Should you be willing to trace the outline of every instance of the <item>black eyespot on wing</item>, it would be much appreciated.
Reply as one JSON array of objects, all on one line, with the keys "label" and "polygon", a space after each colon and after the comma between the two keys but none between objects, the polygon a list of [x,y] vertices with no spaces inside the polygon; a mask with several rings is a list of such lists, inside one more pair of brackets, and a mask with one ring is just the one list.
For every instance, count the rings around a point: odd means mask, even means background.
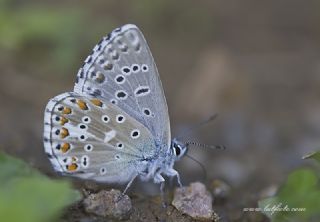
[{"label": "black eyespot on wing", "polygon": [[134,65],[132,68],[133,71],[137,71],[139,69],[138,65]]},{"label": "black eyespot on wing", "polygon": [[138,90],[136,94],[139,94],[137,95],[148,92],[150,90],[148,88],[144,88],[139,90]]},{"label": "black eyespot on wing", "polygon": [[149,116],[151,113],[149,109],[144,109],[143,111],[145,115]]},{"label": "black eyespot on wing", "polygon": [[88,122],[89,120],[88,116],[87,118],[86,116],[83,120],[84,122]]},{"label": "black eyespot on wing", "polygon": [[116,82],[119,83],[123,83],[124,81],[124,77],[122,76],[117,76],[116,78]]},{"label": "black eyespot on wing", "polygon": [[135,95],[138,96],[142,96],[146,95],[150,92],[150,88],[147,86],[142,86],[138,87],[135,91]]},{"label": "black eyespot on wing", "polygon": [[116,92],[116,97],[119,99],[125,99],[127,97],[127,93],[124,91],[120,91]]}]

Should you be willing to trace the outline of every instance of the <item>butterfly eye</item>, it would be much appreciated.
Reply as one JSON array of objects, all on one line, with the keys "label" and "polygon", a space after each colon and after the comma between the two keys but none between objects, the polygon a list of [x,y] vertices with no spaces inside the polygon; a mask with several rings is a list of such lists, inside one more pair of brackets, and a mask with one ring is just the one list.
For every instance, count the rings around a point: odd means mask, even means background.
[{"label": "butterfly eye", "polygon": [[181,147],[179,145],[175,144],[174,143],[174,147],[173,145],[175,155],[178,156],[181,154]]}]

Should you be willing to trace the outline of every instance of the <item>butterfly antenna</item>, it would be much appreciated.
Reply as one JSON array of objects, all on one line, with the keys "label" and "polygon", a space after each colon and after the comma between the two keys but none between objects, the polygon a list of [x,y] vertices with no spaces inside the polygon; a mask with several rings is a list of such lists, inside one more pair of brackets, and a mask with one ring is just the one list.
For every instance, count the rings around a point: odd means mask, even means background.
[{"label": "butterfly antenna", "polygon": [[211,116],[207,119],[188,129],[187,129],[179,135],[176,138],[180,140],[181,139],[185,137],[194,131],[198,129],[204,125],[212,121],[217,118],[218,114],[215,114]]},{"label": "butterfly antenna", "polygon": [[193,157],[187,154],[185,154],[185,156],[192,160],[198,164],[199,164],[199,165],[201,168],[203,172],[203,181],[206,181],[207,179],[207,173],[205,168],[203,164],[199,161]]},{"label": "butterfly antenna", "polygon": [[215,149],[224,150],[226,149],[226,147],[222,145],[212,145],[202,144],[197,142],[193,142],[189,141],[190,142],[186,142],[185,144],[188,148],[191,144],[192,145],[203,148]]}]

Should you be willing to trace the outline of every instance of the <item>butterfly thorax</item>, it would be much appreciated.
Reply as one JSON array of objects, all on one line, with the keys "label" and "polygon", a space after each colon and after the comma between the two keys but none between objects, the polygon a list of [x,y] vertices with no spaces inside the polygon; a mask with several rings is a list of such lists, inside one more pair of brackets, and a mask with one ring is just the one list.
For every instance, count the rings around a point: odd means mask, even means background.
[{"label": "butterfly thorax", "polygon": [[159,150],[166,150],[166,152],[157,152],[153,157],[147,158],[144,160],[147,161],[146,167],[142,174],[140,176],[142,180],[147,180],[154,179],[154,182],[158,183],[157,178],[159,175],[163,174],[167,176],[175,176],[177,175],[172,175],[172,172],[176,172],[173,168],[175,161],[177,161],[186,153],[187,147],[182,143],[175,139],[173,139],[171,143],[171,145],[169,149],[156,149]]}]

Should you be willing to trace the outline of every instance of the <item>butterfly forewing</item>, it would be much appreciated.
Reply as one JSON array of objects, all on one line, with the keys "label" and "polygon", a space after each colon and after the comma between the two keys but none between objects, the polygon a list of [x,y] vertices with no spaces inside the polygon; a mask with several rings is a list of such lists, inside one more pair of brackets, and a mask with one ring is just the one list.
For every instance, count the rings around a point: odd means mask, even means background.
[{"label": "butterfly forewing", "polygon": [[168,149],[170,141],[170,131],[168,111],[161,83],[156,66],[148,46],[140,30],[134,25],[126,25],[117,29],[102,39],[94,48],[92,54],[87,57],[83,66],[78,73],[74,91],[80,94],[94,96],[110,102],[119,107],[150,130],[155,141],[165,149]]},{"label": "butterfly forewing", "polygon": [[64,93],[50,100],[46,108],[45,117],[45,130],[44,135],[45,145],[45,149],[56,171],[80,177],[110,182],[125,182],[129,180],[136,174],[143,170],[143,160],[154,156],[156,151],[153,137],[149,130],[140,123],[114,104],[94,97],[85,96],[74,93]]}]

